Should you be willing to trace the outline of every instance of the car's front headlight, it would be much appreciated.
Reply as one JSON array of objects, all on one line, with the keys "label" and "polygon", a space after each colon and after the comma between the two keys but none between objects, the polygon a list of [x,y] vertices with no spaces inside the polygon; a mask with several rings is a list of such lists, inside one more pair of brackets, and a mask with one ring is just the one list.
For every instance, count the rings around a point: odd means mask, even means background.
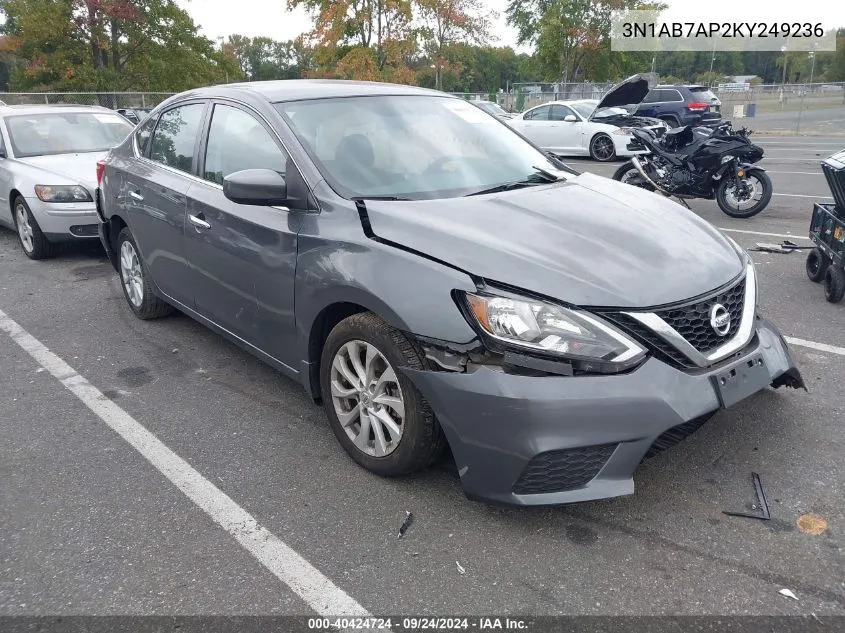
[{"label": "car's front headlight", "polygon": [[622,127],[613,131],[612,134],[617,135],[631,135],[632,133],[632,129],[627,127]]},{"label": "car's front headlight", "polygon": [[527,298],[523,299],[500,296],[467,293],[463,295],[467,311],[474,322],[489,337],[504,347],[558,357],[571,361],[576,368],[586,371],[601,373],[610,373],[631,368],[643,360],[646,352],[642,347],[609,324],[593,314]]},{"label": "car's front headlight", "polygon": [[44,202],[52,202],[59,203],[64,202],[68,203],[79,202],[89,202],[94,201],[87,189],[79,185],[35,185],[34,189],[37,197]]}]

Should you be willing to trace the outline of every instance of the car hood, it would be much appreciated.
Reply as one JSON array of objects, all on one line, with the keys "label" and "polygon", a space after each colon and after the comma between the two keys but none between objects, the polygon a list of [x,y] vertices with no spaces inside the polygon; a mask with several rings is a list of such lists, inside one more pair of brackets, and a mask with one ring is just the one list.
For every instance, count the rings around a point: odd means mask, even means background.
[{"label": "car hood", "polygon": [[442,200],[404,202],[366,201],[371,228],[376,237],[418,252],[485,279],[582,306],[626,308],[642,308],[677,302],[701,295],[731,281],[743,271],[743,263],[734,247],[716,228],[674,202],[644,190],[590,174],[582,174],[559,184],[544,185],[497,194]]},{"label": "car hood", "polygon": [[639,104],[645,97],[648,93],[649,89],[648,81],[640,75],[634,75],[613,87],[602,99],[597,106],[596,110],[606,107],[620,107],[633,104]]},{"label": "car hood", "polygon": [[44,173],[44,177],[48,178],[52,176],[57,177],[63,181],[50,182],[45,181],[39,184],[57,185],[62,184],[80,184],[86,187],[93,194],[97,186],[96,175],[96,163],[107,155],[107,151],[101,152],[90,152],[29,157],[16,159],[20,162],[35,168]]}]

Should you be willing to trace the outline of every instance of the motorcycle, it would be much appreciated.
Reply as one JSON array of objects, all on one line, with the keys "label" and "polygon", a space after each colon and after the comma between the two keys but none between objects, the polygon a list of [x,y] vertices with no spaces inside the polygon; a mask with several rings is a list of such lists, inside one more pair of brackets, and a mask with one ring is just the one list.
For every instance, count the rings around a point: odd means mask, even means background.
[{"label": "motorcycle", "polygon": [[712,129],[687,126],[670,130],[659,137],[648,130],[635,128],[631,130],[633,138],[627,149],[645,151],[624,164],[612,175],[615,180],[684,200],[694,198],[715,199],[723,212],[734,218],[749,218],[761,212],[768,204],[772,195],[772,183],[764,169],[752,166],[763,158],[763,149],[748,140],[751,132],[744,128],[735,131],[728,122]]}]

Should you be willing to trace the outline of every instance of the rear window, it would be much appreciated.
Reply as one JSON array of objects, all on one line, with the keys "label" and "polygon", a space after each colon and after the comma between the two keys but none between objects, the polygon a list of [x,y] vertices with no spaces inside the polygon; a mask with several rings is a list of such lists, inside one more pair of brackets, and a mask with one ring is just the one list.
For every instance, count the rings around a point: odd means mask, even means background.
[{"label": "rear window", "polygon": [[690,91],[695,99],[699,99],[703,101],[711,101],[716,100],[716,96],[709,88],[705,87],[691,87]]}]

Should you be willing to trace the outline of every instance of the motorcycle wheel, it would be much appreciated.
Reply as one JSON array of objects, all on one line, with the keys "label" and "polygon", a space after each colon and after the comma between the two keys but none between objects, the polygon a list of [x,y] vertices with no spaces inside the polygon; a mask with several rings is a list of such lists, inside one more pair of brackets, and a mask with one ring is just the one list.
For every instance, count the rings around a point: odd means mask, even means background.
[{"label": "motorcycle wheel", "polygon": [[620,182],[645,189],[649,191],[654,191],[654,187],[645,180],[634,165],[629,161],[619,167],[613,175],[612,178]]},{"label": "motorcycle wheel", "polygon": [[[772,182],[766,173],[759,169],[752,169],[747,171],[743,180],[744,184],[754,186],[750,199],[744,198],[740,199],[737,194],[733,178],[724,177],[719,183],[716,190],[716,200],[721,210],[730,217],[739,218],[750,218],[764,210],[772,198]],[[759,184],[760,198],[754,197],[758,189]],[[754,203],[747,206],[743,206],[753,199]]]}]

